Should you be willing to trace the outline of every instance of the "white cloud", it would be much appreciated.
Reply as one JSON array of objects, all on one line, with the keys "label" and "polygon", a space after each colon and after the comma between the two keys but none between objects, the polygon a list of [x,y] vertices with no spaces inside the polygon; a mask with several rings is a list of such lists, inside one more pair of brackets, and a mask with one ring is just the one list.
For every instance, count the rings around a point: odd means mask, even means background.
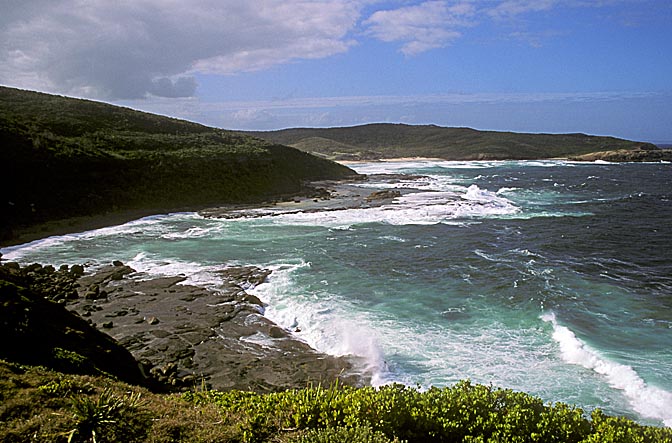
[{"label": "white cloud", "polygon": [[549,10],[556,6],[557,4],[562,2],[558,0],[505,0],[489,10],[488,14],[493,17],[498,18],[511,18],[529,12],[537,12]]},{"label": "white cloud", "polygon": [[[383,2],[379,0],[3,0],[0,15],[0,84],[107,100],[134,99],[150,96],[175,98],[194,96],[197,88],[196,73],[228,75],[260,70],[297,60],[323,58],[346,52],[358,42],[354,39],[372,38],[399,45],[401,53],[410,56],[450,45],[470,27],[489,20],[509,19],[562,7],[601,7],[635,0],[400,0]],[[554,33],[516,29],[507,36],[539,45]],[[395,9],[379,10],[382,4],[407,5]],[[363,17],[364,10],[373,12]],[[643,2],[650,6],[654,0]]]},{"label": "white cloud", "polygon": [[346,51],[354,42],[347,36],[356,25],[360,15],[361,2],[354,0],[202,0],[198,1],[170,0],[122,0],[113,2],[106,0],[8,0],[10,12],[0,18],[0,83],[16,86],[107,99],[139,98],[151,94],[170,97],[194,95],[196,84],[192,76],[196,72],[228,74],[260,69],[301,58],[305,59],[326,57]]},{"label": "white cloud", "polygon": [[453,40],[461,36],[457,28],[471,25],[475,9],[471,3],[460,3],[451,5],[448,1],[432,0],[417,5],[391,10],[378,11],[372,14],[370,18],[363,23],[369,27],[368,32],[377,39],[387,42],[402,42],[401,52],[407,55],[415,55],[428,50],[446,46]]}]

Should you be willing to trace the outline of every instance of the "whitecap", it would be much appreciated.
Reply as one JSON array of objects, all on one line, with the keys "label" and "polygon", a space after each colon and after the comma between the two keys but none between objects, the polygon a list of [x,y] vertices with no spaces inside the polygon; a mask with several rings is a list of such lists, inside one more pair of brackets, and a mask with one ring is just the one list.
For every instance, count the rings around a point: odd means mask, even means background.
[{"label": "whitecap", "polygon": [[509,216],[519,213],[520,209],[511,201],[492,192],[481,189],[475,184],[468,188],[456,187],[451,191],[433,191],[409,193],[396,198],[391,203],[377,207],[298,213],[290,213],[264,217],[275,224],[291,224],[334,227],[339,226],[348,226],[367,223],[384,223],[392,225],[423,225],[443,223],[451,223],[458,219],[468,219],[498,216]]},{"label": "whitecap", "polygon": [[568,328],[559,324],[554,313],[550,312],[541,316],[541,319],[552,324],[553,328],[553,339],[559,344],[562,357],[567,363],[581,366],[605,377],[610,386],[623,392],[628,399],[633,409],[643,417],[662,421],[667,426],[672,426],[672,393],[646,383],[632,367],[612,361],[604,357],[581,340]]},{"label": "whitecap", "polygon": [[320,294],[297,290],[296,273],[311,267],[310,263],[300,260],[296,263],[271,264],[264,267],[273,271],[266,282],[248,291],[267,304],[265,315],[268,319],[291,332],[315,349],[330,355],[343,356],[351,355],[361,357],[366,363],[365,371],[372,375],[372,385],[381,385],[388,381],[386,364],[375,330],[367,326],[369,322],[363,313],[358,313],[346,300],[327,292]]}]

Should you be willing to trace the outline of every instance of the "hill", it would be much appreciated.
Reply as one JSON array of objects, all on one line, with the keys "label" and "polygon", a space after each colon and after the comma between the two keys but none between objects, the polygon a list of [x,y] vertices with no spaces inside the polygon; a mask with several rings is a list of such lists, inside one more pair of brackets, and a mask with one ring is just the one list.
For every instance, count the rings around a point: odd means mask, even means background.
[{"label": "hill", "polygon": [[0,87],[0,162],[3,166],[3,197],[0,207],[1,224],[0,241],[12,241],[32,226],[74,217],[137,211],[147,214],[228,203],[255,202],[285,194],[298,193],[306,180],[340,178],[355,173],[346,167],[311,156],[298,150],[237,133],[97,102]]},{"label": "hill", "polygon": [[581,134],[533,134],[506,132],[482,131],[466,128],[452,128],[429,125],[418,126],[399,124],[369,124],[360,126],[322,129],[300,128],[275,131],[247,133],[270,141],[296,147],[300,149],[326,158],[340,160],[360,160],[409,157],[426,157],[454,160],[536,159],[575,156],[594,152],[626,149],[657,150],[656,146],[650,143],[636,142],[610,137],[592,136]]}]

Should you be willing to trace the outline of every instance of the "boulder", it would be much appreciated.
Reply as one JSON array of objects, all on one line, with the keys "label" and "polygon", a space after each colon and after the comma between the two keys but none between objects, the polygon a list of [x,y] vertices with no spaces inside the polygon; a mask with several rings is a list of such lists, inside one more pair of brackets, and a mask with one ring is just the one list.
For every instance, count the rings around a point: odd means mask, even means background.
[{"label": "boulder", "polygon": [[378,191],[373,191],[368,197],[366,197],[366,201],[370,202],[373,201],[378,201],[382,200],[393,199],[401,196],[401,192],[397,190],[382,190]]},{"label": "boulder", "polygon": [[224,269],[218,272],[226,282],[234,284],[244,289],[248,289],[253,288],[265,282],[267,278],[272,272],[271,270],[261,268],[254,266],[237,266]]},{"label": "boulder", "polygon": [[70,274],[74,277],[78,277],[83,275],[84,273],[84,267],[81,265],[74,265],[70,267]]}]

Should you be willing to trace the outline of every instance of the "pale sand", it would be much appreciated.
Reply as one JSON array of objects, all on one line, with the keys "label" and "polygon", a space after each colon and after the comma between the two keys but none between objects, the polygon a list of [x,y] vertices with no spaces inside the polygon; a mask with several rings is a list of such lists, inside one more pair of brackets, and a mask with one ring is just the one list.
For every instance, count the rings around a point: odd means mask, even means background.
[{"label": "pale sand", "polygon": [[376,162],[398,162],[421,161],[448,161],[441,158],[415,157],[401,157],[399,158],[386,158],[374,160],[348,160],[338,161],[336,162],[344,165],[369,163]]}]

